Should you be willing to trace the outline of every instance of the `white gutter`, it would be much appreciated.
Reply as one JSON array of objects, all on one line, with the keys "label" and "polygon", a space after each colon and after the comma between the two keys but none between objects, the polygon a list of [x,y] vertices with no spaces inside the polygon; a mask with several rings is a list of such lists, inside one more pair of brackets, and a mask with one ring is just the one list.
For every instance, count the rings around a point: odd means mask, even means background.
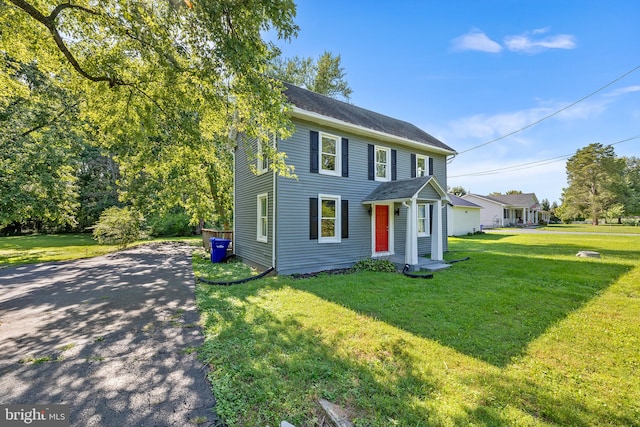
[{"label": "white gutter", "polygon": [[456,151],[441,148],[394,135],[360,126],[317,113],[304,110],[294,105],[290,111],[291,116],[296,118],[305,119],[312,122],[336,128],[356,134],[394,142],[405,146],[422,150],[427,149],[436,153],[447,155],[457,155]]}]

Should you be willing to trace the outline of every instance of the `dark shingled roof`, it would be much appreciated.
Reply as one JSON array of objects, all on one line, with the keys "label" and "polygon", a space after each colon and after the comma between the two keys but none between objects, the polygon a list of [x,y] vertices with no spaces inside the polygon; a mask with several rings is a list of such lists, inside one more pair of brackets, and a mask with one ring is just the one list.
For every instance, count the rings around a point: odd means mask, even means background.
[{"label": "dark shingled roof", "polygon": [[363,108],[306,90],[288,83],[284,82],[285,89],[284,93],[290,103],[303,110],[326,116],[361,127],[407,139],[427,145],[454,152],[452,148],[410,123],[389,117]]},{"label": "dark shingled roof", "polygon": [[412,197],[422,189],[432,177],[430,176],[425,176],[421,177],[387,182],[382,183],[371,193],[362,202],[368,202],[390,200],[398,200],[409,199]]},{"label": "dark shingled roof", "polygon": [[456,206],[463,206],[476,208],[480,208],[482,207],[478,205],[467,200],[450,193],[448,195],[451,201],[451,205]]}]

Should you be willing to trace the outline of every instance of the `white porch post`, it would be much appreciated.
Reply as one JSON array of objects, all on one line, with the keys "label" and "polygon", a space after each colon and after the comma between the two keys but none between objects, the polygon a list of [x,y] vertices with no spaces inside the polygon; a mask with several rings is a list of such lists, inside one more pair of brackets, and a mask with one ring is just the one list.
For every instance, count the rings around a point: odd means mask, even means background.
[{"label": "white porch post", "polygon": [[418,253],[417,230],[417,200],[414,196],[405,206],[407,207],[407,219],[405,245],[405,264],[408,264],[412,266],[418,264]]},{"label": "white porch post", "polygon": [[431,240],[431,260],[443,261],[443,243],[442,220],[442,204],[441,200],[437,200],[434,205],[433,214],[433,220]]}]

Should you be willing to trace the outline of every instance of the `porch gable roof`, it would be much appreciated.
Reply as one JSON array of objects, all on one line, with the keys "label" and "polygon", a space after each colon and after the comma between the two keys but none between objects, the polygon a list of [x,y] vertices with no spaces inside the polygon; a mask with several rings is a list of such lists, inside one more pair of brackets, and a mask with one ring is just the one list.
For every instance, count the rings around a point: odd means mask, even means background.
[{"label": "porch gable roof", "polygon": [[392,181],[382,183],[362,201],[363,204],[370,204],[376,202],[389,201],[396,201],[398,202],[405,201],[417,196],[427,185],[431,185],[440,196],[442,200],[450,201],[447,194],[442,188],[434,176],[424,176],[422,177]]}]

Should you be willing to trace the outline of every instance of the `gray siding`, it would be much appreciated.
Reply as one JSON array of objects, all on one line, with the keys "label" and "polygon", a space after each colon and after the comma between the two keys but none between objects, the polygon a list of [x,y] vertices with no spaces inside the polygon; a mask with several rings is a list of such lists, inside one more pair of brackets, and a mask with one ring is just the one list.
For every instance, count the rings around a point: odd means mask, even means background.
[{"label": "gray siding", "polygon": [[[296,131],[292,137],[278,144],[278,149],[287,153],[287,163],[295,166],[296,179],[278,177],[276,189],[278,215],[277,222],[276,268],[280,274],[316,271],[350,266],[357,261],[371,256],[372,246],[371,217],[368,211],[370,205],[363,205],[362,200],[378,186],[380,182],[368,180],[367,144],[375,144],[397,150],[397,179],[411,178],[411,153],[430,155],[434,160],[434,174],[441,185],[446,189],[446,156],[432,153],[427,150],[420,152],[395,144],[366,139],[354,134],[345,133],[307,122],[295,121]],[[318,197],[318,193],[336,195],[349,202],[349,237],[338,243],[323,243],[309,239],[309,198]],[[349,178],[310,173],[310,130],[325,132],[349,139]],[[394,208],[400,208],[400,216],[394,216],[394,245],[396,254],[405,254],[406,208],[397,203]],[[430,238],[419,238],[419,254],[430,253]],[[254,207],[252,230],[255,242],[255,211]]]},{"label": "gray siding", "polygon": [[[246,149],[243,143],[239,143],[235,151],[235,215],[234,222],[235,226],[234,241],[235,253],[244,260],[261,266],[268,267],[272,265],[273,223],[273,173],[269,172],[258,175],[253,174],[249,168]],[[268,239],[266,243],[257,240],[257,195],[268,192],[269,213],[268,218]]]}]

